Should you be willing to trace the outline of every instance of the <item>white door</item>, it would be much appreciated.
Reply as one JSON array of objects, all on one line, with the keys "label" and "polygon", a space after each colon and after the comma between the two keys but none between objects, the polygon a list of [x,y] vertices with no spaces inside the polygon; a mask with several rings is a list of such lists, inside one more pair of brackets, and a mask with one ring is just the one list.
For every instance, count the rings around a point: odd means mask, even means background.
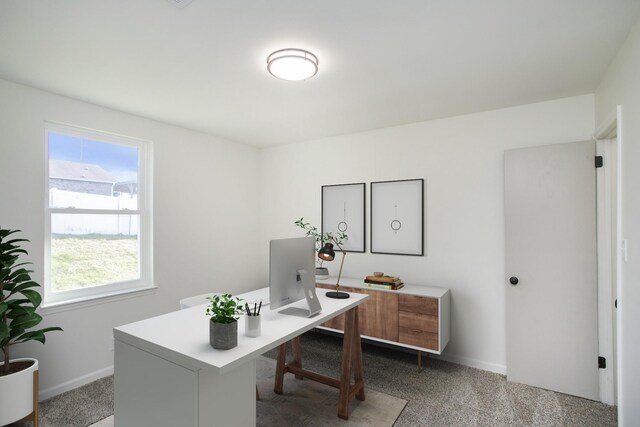
[{"label": "white door", "polygon": [[595,400],[599,399],[598,381],[596,215],[595,142],[589,141],[505,151],[505,208],[506,266],[507,376],[508,380]]}]

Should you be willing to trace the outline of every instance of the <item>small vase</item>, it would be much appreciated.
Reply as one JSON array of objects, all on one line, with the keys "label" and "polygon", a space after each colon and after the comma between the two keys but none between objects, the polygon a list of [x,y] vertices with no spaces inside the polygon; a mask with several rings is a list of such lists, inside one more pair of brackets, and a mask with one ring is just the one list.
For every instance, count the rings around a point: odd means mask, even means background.
[{"label": "small vase", "polygon": [[329,277],[329,272],[327,268],[323,267],[316,267],[315,270],[315,278],[318,279],[328,279]]},{"label": "small vase", "polygon": [[238,326],[237,321],[235,320],[230,323],[217,323],[209,320],[210,326],[210,345],[216,349],[225,350],[233,348],[237,346]]}]

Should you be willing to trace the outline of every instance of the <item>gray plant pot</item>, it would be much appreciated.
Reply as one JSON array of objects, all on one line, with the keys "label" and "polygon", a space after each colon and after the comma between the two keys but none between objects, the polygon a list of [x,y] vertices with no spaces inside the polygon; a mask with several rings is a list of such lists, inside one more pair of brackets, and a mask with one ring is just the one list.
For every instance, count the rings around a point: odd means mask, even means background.
[{"label": "gray plant pot", "polygon": [[210,344],[213,348],[218,349],[225,350],[233,348],[237,346],[238,326],[238,322],[234,321],[231,323],[216,323],[212,321],[209,321],[210,327]]}]

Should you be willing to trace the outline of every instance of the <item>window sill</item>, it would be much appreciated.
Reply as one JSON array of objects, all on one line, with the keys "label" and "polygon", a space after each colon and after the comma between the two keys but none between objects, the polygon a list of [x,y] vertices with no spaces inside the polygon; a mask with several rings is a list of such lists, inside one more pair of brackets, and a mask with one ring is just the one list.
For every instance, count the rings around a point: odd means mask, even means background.
[{"label": "window sill", "polygon": [[39,313],[46,315],[72,310],[88,307],[100,304],[109,303],[122,300],[145,296],[153,294],[157,291],[157,286],[152,286],[148,287],[123,290],[84,297],[71,300],[47,303],[42,303]]}]

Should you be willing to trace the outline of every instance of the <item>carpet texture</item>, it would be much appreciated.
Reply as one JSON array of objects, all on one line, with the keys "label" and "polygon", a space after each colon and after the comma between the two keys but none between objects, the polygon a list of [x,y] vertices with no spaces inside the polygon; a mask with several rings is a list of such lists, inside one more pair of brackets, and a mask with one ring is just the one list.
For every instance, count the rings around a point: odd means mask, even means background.
[{"label": "carpet texture", "polygon": [[41,427],[84,427],[103,419],[113,414],[113,377],[109,376],[88,384],[84,386],[56,396],[40,404],[40,413],[39,419]]},{"label": "carpet texture", "polygon": [[[616,408],[605,404],[506,381],[505,376],[430,358],[424,361],[424,372],[416,372],[416,355],[371,345],[364,343],[363,354],[366,389],[369,397],[374,390],[408,401],[393,427],[438,426],[562,426],[601,427],[616,426]],[[112,378],[106,378],[41,403],[42,427],[87,426],[112,414]],[[341,360],[341,338],[310,331],[302,336],[302,354],[304,366],[320,373],[337,377]],[[336,417],[334,425],[349,425]],[[275,360],[275,350],[265,355]],[[304,426],[295,423],[290,426]],[[99,427],[109,427],[107,423]]]},{"label": "carpet texture", "polygon": [[[438,426],[565,426],[598,427],[617,426],[617,413],[615,407],[592,401],[520,384],[507,382],[505,376],[431,358],[423,360],[424,372],[418,373],[416,369],[417,355],[364,343],[363,354],[366,388],[377,390],[408,401],[407,405],[393,427]],[[303,364],[324,375],[337,375],[340,363],[341,338],[317,332],[311,332],[302,336],[302,350]],[[277,352],[271,351],[265,355],[275,358]]]},{"label": "carpet texture", "polygon": [[263,358],[258,359],[257,382],[261,400],[257,402],[257,427],[284,426],[327,427],[345,424],[360,427],[391,427],[407,403],[407,401],[373,390],[365,390],[365,401],[352,400],[349,407],[349,419],[347,423],[337,417],[337,409],[339,394],[337,389],[309,380],[296,380],[292,374],[286,374],[283,390],[283,395],[278,395],[273,392],[276,365],[274,360]]}]

